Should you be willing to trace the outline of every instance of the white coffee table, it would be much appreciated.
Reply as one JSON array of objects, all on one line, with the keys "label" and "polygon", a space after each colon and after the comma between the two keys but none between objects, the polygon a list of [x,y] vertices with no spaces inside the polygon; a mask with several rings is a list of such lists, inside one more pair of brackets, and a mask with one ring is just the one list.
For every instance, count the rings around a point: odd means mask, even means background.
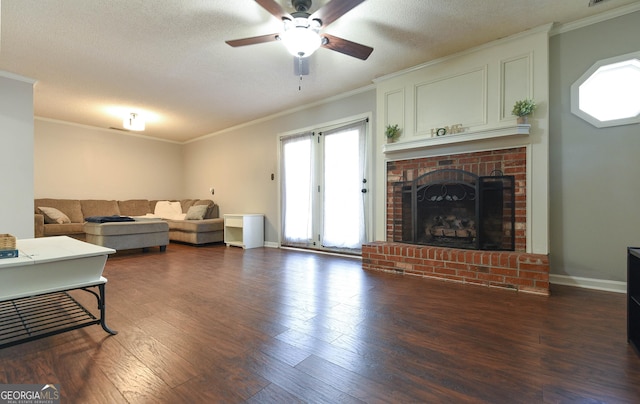
[{"label": "white coffee table", "polygon": [[[17,240],[18,257],[0,259],[0,348],[6,347],[94,324],[100,324],[105,331],[113,335],[117,334],[105,324],[105,286],[107,279],[101,276],[109,253],[116,253],[113,249],[94,245],[65,236]],[[71,290],[85,290],[96,297],[99,314],[98,318],[66,292]],[[97,294],[92,288],[98,288]]]}]

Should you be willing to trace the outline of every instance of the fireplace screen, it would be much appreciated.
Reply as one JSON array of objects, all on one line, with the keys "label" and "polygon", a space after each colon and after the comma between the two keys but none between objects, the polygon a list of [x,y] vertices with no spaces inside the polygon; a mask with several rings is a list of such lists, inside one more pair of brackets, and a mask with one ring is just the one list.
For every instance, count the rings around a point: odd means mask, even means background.
[{"label": "fireplace screen", "polygon": [[443,169],[427,173],[412,181],[399,182],[394,185],[392,210],[394,219],[394,241],[407,243],[484,250],[514,250],[515,238],[514,226],[515,220],[515,208],[514,177],[501,175],[479,176],[467,171],[455,169]]}]

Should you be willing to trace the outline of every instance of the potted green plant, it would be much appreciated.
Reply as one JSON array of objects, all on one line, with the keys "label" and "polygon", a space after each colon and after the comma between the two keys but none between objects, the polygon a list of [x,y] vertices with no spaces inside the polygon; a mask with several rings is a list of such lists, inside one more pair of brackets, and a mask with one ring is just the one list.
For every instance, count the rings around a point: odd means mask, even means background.
[{"label": "potted green plant", "polygon": [[397,124],[393,125],[387,125],[385,129],[385,135],[389,142],[394,142],[400,134],[400,130]]},{"label": "potted green plant", "polygon": [[528,121],[528,116],[532,114],[536,108],[536,104],[534,100],[530,99],[526,99],[522,100],[516,101],[513,107],[512,114],[513,115],[517,116],[517,124],[526,124]]}]

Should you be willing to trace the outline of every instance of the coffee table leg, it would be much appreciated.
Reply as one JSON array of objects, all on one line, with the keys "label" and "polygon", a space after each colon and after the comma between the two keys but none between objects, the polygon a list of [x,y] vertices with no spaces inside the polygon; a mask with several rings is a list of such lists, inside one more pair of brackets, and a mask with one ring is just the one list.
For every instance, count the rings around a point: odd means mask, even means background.
[{"label": "coffee table leg", "polygon": [[106,319],[105,314],[106,316],[105,288],[105,284],[103,283],[98,285],[100,294],[99,305],[101,319],[101,326],[103,330],[112,335],[116,335],[118,332],[111,329],[106,325]]}]

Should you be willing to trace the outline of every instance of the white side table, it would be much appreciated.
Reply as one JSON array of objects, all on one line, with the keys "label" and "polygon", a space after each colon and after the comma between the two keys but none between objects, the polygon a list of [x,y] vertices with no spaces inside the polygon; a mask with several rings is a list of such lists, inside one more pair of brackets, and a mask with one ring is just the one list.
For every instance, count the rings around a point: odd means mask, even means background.
[{"label": "white side table", "polygon": [[224,214],[224,241],[227,246],[238,246],[246,249],[260,247],[264,246],[264,214]]}]

